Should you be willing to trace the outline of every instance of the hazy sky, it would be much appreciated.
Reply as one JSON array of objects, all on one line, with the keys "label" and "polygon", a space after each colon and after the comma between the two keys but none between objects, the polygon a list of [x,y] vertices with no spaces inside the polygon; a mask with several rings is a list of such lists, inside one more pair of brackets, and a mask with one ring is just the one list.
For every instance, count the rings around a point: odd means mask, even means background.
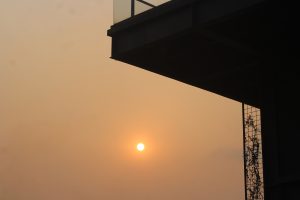
[{"label": "hazy sky", "polygon": [[[241,105],[236,102],[188,85],[110,59],[110,38],[105,35],[113,21],[112,0],[0,0],[0,200],[240,200],[244,198],[243,177]],[[135,146],[140,140],[146,144],[146,150],[142,153],[136,153]]]}]

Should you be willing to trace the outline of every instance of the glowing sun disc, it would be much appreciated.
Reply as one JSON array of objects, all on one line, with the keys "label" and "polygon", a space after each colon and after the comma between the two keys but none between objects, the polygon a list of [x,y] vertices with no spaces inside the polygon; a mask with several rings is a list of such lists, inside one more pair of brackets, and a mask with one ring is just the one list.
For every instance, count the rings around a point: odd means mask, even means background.
[{"label": "glowing sun disc", "polygon": [[137,143],[137,150],[141,152],[144,151],[145,146],[144,145],[143,143],[139,143],[138,145]]}]

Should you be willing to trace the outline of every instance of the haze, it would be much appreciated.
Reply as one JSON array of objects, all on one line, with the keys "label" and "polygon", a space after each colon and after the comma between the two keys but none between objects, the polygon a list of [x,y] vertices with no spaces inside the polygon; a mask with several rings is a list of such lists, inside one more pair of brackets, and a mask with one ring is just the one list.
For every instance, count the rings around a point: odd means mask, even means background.
[{"label": "haze", "polygon": [[[110,38],[106,36],[106,31],[113,22],[112,0],[29,0],[25,1],[9,0],[0,0],[0,200],[7,200],[201,200],[240,200],[244,198],[243,175],[241,104],[191,86],[110,59]],[[136,152],[136,144],[142,140],[147,147],[142,155]]]}]

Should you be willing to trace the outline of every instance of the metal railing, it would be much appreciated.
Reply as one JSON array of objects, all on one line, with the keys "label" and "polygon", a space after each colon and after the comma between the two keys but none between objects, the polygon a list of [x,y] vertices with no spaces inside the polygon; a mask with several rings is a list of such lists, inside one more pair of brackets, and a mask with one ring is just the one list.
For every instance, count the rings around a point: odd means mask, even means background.
[{"label": "metal railing", "polygon": [[114,24],[141,13],[160,5],[169,1],[171,0],[114,0]]},{"label": "metal railing", "polygon": [[148,7],[153,8],[156,6],[146,1],[142,0],[131,0],[131,17],[135,15],[136,13],[136,7],[135,9],[136,2],[139,2],[145,5],[146,6],[150,6]]}]

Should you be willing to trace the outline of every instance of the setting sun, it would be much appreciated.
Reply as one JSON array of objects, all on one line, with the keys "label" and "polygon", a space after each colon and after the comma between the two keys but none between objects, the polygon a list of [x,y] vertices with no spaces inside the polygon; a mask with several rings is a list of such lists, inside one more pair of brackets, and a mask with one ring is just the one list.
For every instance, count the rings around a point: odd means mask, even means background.
[{"label": "setting sun", "polygon": [[144,145],[143,143],[139,143],[138,145],[137,143],[137,150],[141,152],[144,151],[145,146]]}]

